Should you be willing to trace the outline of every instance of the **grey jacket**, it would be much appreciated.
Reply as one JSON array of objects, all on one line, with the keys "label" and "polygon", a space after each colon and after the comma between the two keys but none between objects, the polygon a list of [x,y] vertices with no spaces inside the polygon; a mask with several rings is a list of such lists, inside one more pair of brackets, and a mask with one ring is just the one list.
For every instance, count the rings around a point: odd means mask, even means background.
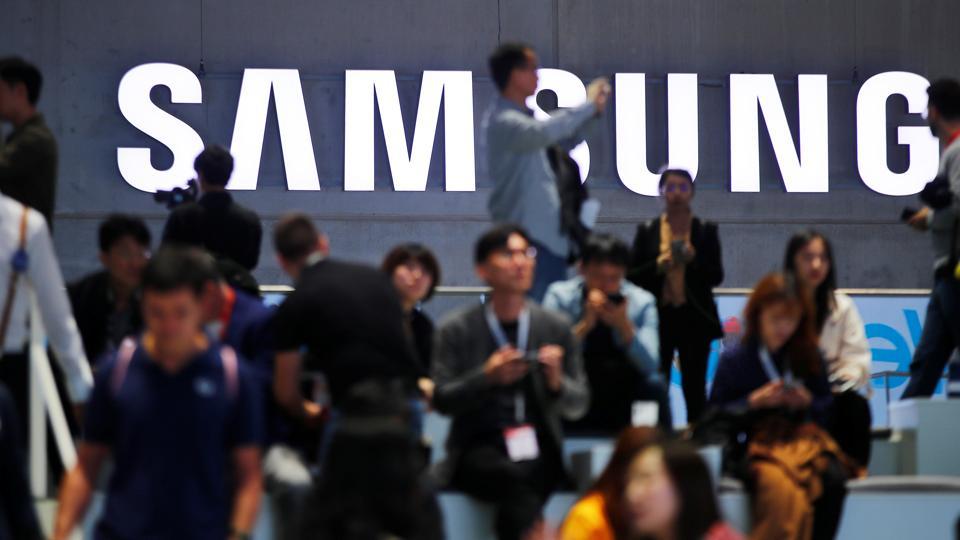
[{"label": "grey jacket", "polygon": [[499,96],[484,115],[483,126],[489,171],[494,184],[488,203],[488,209],[494,221],[516,223],[524,227],[536,241],[558,256],[566,257],[569,251],[569,239],[561,232],[560,211],[560,198],[556,184],[556,177],[545,152],[549,146],[560,145],[569,151],[583,140],[597,118],[595,106],[590,102],[575,108],[557,112],[546,120],[535,119],[529,111]]},{"label": "grey jacket", "polygon": [[[432,376],[436,386],[432,403],[438,412],[454,417],[446,446],[451,460],[455,461],[465,439],[478,428],[477,423],[483,421],[483,412],[496,405],[495,388],[486,378],[483,368],[488,358],[498,348],[485,319],[483,305],[478,304],[455,312],[443,320],[435,334]],[[536,404],[547,424],[547,433],[557,444],[557,449],[562,447],[561,419],[575,420],[583,416],[589,407],[589,392],[583,368],[580,347],[570,329],[570,322],[563,315],[545,310],[530,302],[530,330],[527,349],[534,351],[545,345],[558,345],[564,348],[564,376],[560,393],[555,394],[548,389],[542,372],[538,370],[530,372],[536,397]]]},{"label": "grey jacket", "polygon": [[947,177],[954,199],[953,204],[945,208],[930,212],[928,219],[935,259],[934,266],[935,270],[948,262],[951,252],[951,241],[957,241],[960,245],[960,234],[954,239],[954,228],[956,222],[960,217],[960,167],[960,138],[942,150],[938,174]]}]

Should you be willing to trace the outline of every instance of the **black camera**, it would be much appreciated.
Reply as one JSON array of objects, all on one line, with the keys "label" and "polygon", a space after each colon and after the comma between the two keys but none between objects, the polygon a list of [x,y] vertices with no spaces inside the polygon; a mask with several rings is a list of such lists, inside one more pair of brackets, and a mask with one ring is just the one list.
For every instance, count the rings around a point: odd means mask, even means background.
[{"label": "black camera", "polygon": [[185,203],[196,201],[199,194],[199,188],[196,179],[190,179],[185,187],[176,187],[168,191],[157,190],[154,194],[154,201],[160,204],[164,204],[171,210]]}]

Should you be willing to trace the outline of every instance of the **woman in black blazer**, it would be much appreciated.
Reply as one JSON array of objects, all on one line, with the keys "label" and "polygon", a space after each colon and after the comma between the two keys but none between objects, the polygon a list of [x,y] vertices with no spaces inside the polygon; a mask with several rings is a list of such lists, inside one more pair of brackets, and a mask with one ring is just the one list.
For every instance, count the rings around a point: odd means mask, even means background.
[{"label": "woman in black blazer", "polygon": [[722,328],[712,290],[724,280],[717,224],[702,221],[693,215],[690,205],[694,195],[694,182],[688,171],[669,168],[661,174],[659,188],[666,207],[662,215],[638,226],[634,241],[628,279],[657,296],[659,314],[661,369],[669,382],[675,350],[678,356],[689,424],[696,422],[704,410],[706,399],[706,369],[712,341],[723,336]]}]

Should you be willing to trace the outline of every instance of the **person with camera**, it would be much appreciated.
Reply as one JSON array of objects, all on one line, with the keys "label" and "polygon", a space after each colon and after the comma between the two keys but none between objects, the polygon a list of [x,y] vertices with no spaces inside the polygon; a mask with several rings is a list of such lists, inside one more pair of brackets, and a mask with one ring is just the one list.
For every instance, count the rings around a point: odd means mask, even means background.
[{"label": "person with camera", "polygon": [[633,246],[630,266],[627,275],[630,281],[656,296],[659,313],[659,326],[661,369],[666,380],[670,379],[675,350],[678,354],[688,424],[694,424],[703,412],[706,400],[706,371],[712,340],[724,336],[712,290],[722,282],[724,275],[717,224],[694,217],[691,206],[695,193],[693,178],[688,171],[681,169],[667,169],[660,175],[659,190],[666,209],[662,215],[638,226]]},{"label": "person with camera", "polygon": [[525,103],[528,98],[535,95],[538,85],[538,58],[532,47],[519,43],[506,43],[499,46],[488,59],[491,75],[499,93],[486,113],[483,122],[490,175],[495,182],[487,205],[493,221],[501,223],[518,223],[530,233],[533,245],[538,251],[538,262],[529,296],[536,301],[541,301],[549,284],[566,278],[571,238],[563,229],[561,214],[561,195],[558,189],[557,176],[548,157],[548,148],[558,144],[567,152],[584,139],[586,131],[604,111],[611,91],[609,83],[603,78],[596,79],[587,87],[587,102],[578,107],[556,113],[544,121],[536,119]]},{"label": "person with camera", "polygon": [[585,417],[564,426],[567,434],[615,436],[633,422],[633,406],[639,401],[656,403],[656,414],[652,414],[652,420],[666,430],[672,428],[667,388],[660,375],[658,320],[655,298],[648,292],[625,280],[629,249],[625,242],[609,234],[595,234],[586,240],[580,264],[580,276],[550,285],[542,307],[563,313],[576,323],[571,330],[582,343],[584,365],[592,396],[590,407]]},{"label": "person with camera", "polygon": [[928,205],[910,216],[905,213],[909,225],[917,230],[930,232],[935,255],[933,285],[920,341],[917,345],[910,367],[911,376],[901,398],[929,397],[933,394],[951,355],[960,344],[960,276],[957,272],[960,249],[960,214],[957,200],[960,195],[960,82],[948,78],[933,82],[927,91],[929,96],[927,120],[932,132],[940,141],[942,150],[937,178],[926,186],[920,197]]},{"label": "person with camera", "polygon": [[37,108],[43,81],[42,75],[37,67],[18,57],[0,58],[0,122],[9,122],[15,128],[0,148],[0,192],[40,212],[46,220],[48,227],[52,227],[56,192],[58,161],[58,149],[56,140]]},{"label": "person with camera", "polygon": [[196,158],[194,166],[202,195],[198,200],[186,202],[176,207],[169,216],[162,237],[162,244],[168,243],[199,247],[209,251],[217,260],[221,270],[232,284],[230,267],[239,266],[238,272],[251,272],[258,264],[261,246],[262,228],[258,214],[236,203],[226,189],[235,164],[228,150],[218,145],[209,145]]},{"label": "person with camera", "polygon": [[492,288],[487,303],[469,306],[447,317],[436,332],[433,359],[434,407],[438,412],[454,417],[447,443],[449,459],[445,471],[452,487],[495,505],[495,527],[498,539],[518,539],[534,528],[541,518],[541,510],[548,497],[566,477],[562,457],[562,419],[575,420],[587,411],[589,396],[581,361],[580,348],[565,316],[543,309],[525,297],[532,285],[536,252],[527,233],[517,225],[501,224],[485,232],[475,244],[475,268],[478,276]]}]

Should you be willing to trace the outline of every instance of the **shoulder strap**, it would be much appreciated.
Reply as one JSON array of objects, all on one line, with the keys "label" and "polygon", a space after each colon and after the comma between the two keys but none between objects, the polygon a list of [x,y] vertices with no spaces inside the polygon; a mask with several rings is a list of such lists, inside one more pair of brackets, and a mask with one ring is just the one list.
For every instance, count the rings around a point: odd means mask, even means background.
[{"label": "shoulder strap", "polygon": [[111,390],[114,395],[118,394],[124,381],[137,346],[136,340],[132,337],[128,337],[123,340],[118,350],[116,361],[113,367],[110,380],[111,386]]},{"label": "shoulder strap", "polygon": [[225,345],[220,349],[220,357],[223,368],[226,381],[226,386],[228,395],[231,400],[235,399],[238,393],[239,380],[239,376],[238,372],[239,368],[237,355],[232,347]]},{"label": "shoulder strap", "polygon": [[2,350],[5,345],[7,330],[9,326],[13,302],[16,291],[16,285],[20,274],[26,270],[27,259],[26,252],[26,241],[27,223],[29,212],[29,208],[24,204],[22,208],[19,231],[18,247],[11,261],[11,267],[6,296],[0,321],[0,355],[2,355]]}]

